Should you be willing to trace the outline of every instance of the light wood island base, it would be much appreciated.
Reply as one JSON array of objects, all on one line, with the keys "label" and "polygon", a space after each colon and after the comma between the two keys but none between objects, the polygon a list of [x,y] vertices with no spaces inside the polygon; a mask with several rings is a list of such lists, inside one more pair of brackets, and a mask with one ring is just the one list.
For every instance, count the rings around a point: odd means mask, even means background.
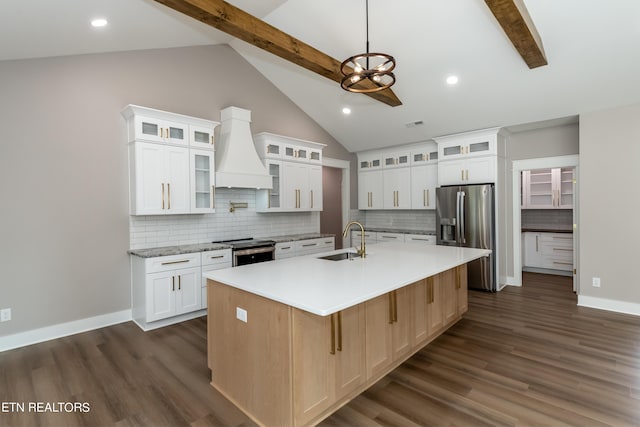
[{"label": "light wood island base", "polygon": [[[328,316],[320,316],[208,279],[208,365],[212,372],[212,385],[258,424],[266,426],[304,426],[317,424],[397,367],[456,322],[467,310],[467,288],[466,263]],[[246,311],[246,322],[238,319],[238,309]]]}]

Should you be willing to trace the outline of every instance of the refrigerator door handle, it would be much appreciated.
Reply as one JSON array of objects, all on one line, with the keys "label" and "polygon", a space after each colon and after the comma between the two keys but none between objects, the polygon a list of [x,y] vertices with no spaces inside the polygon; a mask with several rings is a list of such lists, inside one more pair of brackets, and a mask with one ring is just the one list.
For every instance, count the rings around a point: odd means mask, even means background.
[{"label": "refrigerator door handle", "polygon": [[460,243],[460,194],[459,190],[456,194],[456,218],[455,237],[456,243]]},{"label": "refrigerator door handle", "polygon": [[459,217],[460,241],[462,244],[466,244],[465,233],[465,220],[464,222],[465,214],[465,192],[459,192]]}]

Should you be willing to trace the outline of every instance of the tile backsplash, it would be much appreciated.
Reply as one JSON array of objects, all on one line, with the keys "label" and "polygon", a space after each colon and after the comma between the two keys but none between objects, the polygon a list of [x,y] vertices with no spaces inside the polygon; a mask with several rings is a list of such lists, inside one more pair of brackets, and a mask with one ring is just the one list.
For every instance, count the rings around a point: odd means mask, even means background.
[{"label": "tile backsplash", "polygon": [[[200,243],[244,237],[263,237],[318,232],[320,225],[320,216],[318,212],[257,213],[255,209],[255,198],[256,190],[250,189],[235,189],[217,188],[216,193],[216,212],[212,214],[176,215],[130,216],[130,249],[140,249],[165,246]],[[231,201],[236,202],[246,202],[249,207],[236,209],[233,213],[229,211]]]},{"label": "tile backsplash", "polygon": [[436,214],[435,210],[401,210],[397,211],[387,210],[381,211],[360,211],[359,218],[364,221],[365,227],[378,228],[390,228],[410,230],[431,231],[435,231],[436,227]]},{"label": "tile backsplash", "polygon": [[521,228],[542,228],[565,229],[572,229],[573,225],[573,210],[569,209],[521,209]]}]

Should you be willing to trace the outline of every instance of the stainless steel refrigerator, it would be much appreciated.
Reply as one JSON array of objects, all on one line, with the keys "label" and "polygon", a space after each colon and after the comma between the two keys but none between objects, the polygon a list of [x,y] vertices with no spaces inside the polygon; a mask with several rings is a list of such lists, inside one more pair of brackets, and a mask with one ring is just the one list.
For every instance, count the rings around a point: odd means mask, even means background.
[{"label": "stainless steel refrigerator", "polygon": [[494,292],[498,289],[496,278],[494,188],[494,184],[480,184],[482,185],[446,186],[436,189],[436,217],[437,245],[455,246],[486,249],[492,250],[492,254],[468,263],[468,288]]}]

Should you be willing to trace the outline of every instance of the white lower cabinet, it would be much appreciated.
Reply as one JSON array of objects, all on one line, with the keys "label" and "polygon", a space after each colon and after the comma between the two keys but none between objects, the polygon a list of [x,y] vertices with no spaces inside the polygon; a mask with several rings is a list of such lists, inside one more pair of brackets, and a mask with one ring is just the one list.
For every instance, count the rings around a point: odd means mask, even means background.
[{"label": "white lower cabinet", "polygon": [[526,268],[549,270],[553,270],[573,273],[573,237],[571,233],[531,232],[524,232],[523,261],[523,267]]},{"label": "white lower cabinet", "polygon": [[[201,252],[201,266],[202,274],[211,271],[232,267],[232,249],[223,249],[221,250]],[[207,288],[206,279],[202,278],[202,283],[201,291],[202,299],[202,308],[207,309]]]},{"label": "white lower cabinet", "polygon": [[310,255],[316,253],[327,252],[335,249],[335,237],[331,236],[331,237],[307,239],[276,243],[275,252],[275,260],[290,258],[298,256]]},{"label": "white lower cabinet", "polygon": [[201,252],[146,258],[132,256],[132,318],[144,330],[150,330],[206,314],[202,309],[206,307],[206,284],[202,277],[203,272],[231,266],[231,248],[218,251]]},{"label": "white lower cabinet", "polygon": [[390,241],[397,242],[404,242],[405,240],[405,235],[404,233],[382,232],[378,232],[377,231],[376,236],[377,243],[390,242]]},{"label": "white lower cabinet", "polygon": [[429,245],[436,245],[436,236],[434,235],[411,234],[410,234],[405,234],[405,242],[414,242],[421,243]]}]

